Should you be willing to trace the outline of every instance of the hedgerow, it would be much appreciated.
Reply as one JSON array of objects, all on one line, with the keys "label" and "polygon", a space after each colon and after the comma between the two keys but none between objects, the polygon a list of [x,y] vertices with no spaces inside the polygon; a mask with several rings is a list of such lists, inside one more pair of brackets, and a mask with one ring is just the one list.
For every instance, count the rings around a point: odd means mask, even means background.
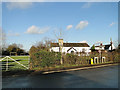
[{"label": "hedgerow", "polygon": [[61,58],[61,54],[58,52],[59,53],[54,52],[50,52],[45,50],[42,50],[35,52],[33,54],[29,54],[31,55],[31,60],[30,60],[32,68],[33,69],[37,67],[38,68],[48,67],[55,66],[57,64],[59,64]]}]

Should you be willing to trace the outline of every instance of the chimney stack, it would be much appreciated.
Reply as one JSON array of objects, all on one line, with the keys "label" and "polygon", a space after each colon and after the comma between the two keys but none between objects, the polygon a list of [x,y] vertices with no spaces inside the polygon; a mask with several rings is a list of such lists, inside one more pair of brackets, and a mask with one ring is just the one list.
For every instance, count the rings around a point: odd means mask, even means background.
[{"label": "chimney stack", "polygon": [[59,46],[62,47],[63,45],[63,39],[59,39],[58,42],[59,42]]},{"label": "chimney stack", "polygon": [[101,46],[103,46],[102,42],[100,45]]}]

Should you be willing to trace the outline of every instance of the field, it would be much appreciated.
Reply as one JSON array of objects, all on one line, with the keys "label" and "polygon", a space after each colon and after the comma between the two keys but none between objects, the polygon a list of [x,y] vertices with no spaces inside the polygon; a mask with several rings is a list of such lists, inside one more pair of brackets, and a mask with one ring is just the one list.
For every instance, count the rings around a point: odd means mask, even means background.
[{"label": "field", "polygon": [[[4,59],[4,60],[1,61],[0,63],[0,67],[2,67],[2,69],[4,71],[6,70],[6,67],[7,67],[7,60],[8,60],[8,72],[9,70],[26,70],[29,67],[29,56],[10,56],[10,58],[9,57]],[[1,60],[2,58],[0,58]],[[17,61],[16,63],[15,61]],[[25,68],[26,66],[27,68]],[[9,59],[12,58],[12,59]],[[16,60],[14,61],[14,60]],[[12,59],[13,59],[13,60]],[[18,62],[18,63],[17,63]]]}]

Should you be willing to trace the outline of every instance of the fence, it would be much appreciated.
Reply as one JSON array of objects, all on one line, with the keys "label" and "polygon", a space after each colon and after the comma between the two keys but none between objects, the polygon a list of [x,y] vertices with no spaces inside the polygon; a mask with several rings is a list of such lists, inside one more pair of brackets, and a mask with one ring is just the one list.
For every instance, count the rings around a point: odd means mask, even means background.
[{"label": "fence", "polygon": [[0,66],[4,72],[5,69],[5,71],[14,70],[24,70],[29,69],[29,58],[31,57],[27,56],[5,56],[7,57],[0,58],[0,63],[1,61]]}]

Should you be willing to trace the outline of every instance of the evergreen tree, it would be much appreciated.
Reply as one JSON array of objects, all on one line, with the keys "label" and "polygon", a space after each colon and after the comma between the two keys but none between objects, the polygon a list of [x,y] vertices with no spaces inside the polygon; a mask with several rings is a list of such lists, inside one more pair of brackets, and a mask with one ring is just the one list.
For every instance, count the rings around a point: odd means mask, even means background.
[{"label": "evergreen tree", "polygon": [[95,50],[95,46],[94,44],[91,48],[92,52],[93,51]]}]

